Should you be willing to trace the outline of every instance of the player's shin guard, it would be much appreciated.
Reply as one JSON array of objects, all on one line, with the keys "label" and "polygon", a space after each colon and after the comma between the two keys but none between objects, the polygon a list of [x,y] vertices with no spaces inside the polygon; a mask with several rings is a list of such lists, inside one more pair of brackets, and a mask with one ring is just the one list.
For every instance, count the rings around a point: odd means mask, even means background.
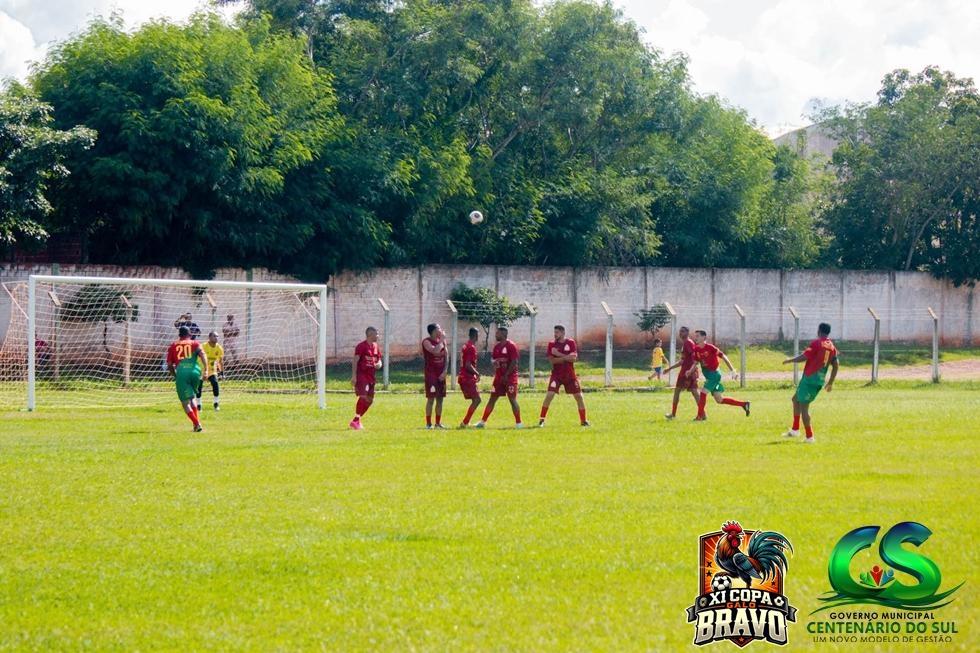
[{"label": "player's shin guard", "polygon": [[734,399],[735,398],[724,397],[721,403],[726,405],[730,405],[734,406],[743,407],[745,406],[746,402]]}]

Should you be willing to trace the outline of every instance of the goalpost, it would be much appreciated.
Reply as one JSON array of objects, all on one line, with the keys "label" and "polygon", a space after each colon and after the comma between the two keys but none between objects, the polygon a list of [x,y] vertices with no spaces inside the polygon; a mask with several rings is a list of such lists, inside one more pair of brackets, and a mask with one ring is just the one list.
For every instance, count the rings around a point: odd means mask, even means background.
[{"label": "goalpost", "polygon": [[[319,408],[325,408],[326,322],[327,286],[316,284],[32,275],[26,283],[3,284],[11,302],[9,329],[0,349],[0,384],[26,382],[28,411],[41,406],[103,406],[159,403],[176,400],[165,364],[166,347],[177,338],[178,323],[190,324],[202,345],[213,331],[225,351],[221,389],[232,392],[316,394]],[[211,389],[205,382],[202,401],[208,403]]]}]

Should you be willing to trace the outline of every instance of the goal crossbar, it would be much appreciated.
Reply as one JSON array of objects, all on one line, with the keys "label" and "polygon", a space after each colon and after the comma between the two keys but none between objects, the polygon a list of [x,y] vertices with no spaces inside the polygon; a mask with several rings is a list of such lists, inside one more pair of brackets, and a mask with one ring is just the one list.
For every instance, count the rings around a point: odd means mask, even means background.
[{"label": "goal crossbar", "polygon": [[36,407],[37,359],[35,343],[37,334],[37,284],[112,285],[131,285],[203,289],[256,291],[269,290],[319,294],[315,303],[319,319],[314,318],[317,328],[316,366],[317,402],[320,409],[326,408],[326,332],[327,286],[323,284],[314,284],[279,282],[265,282],[177,279],[163,279],[116,277],[42,275],[30,275],[28,279],[27,324],[27,409],[32,412]]}]

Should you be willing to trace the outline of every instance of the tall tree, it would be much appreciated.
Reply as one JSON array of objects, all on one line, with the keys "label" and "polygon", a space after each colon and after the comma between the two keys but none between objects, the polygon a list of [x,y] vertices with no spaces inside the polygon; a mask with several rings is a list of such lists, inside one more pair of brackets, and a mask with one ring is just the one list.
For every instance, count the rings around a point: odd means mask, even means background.
[{"label": "tall tree", "polygon": [[917,74],[899,69],[885,76],[876,103],[834,107],[819,116],[840,143],[832,159],[841,180],[825,218],[828,231],[834,235],[829,254],[831,263],[847,267],[912,270],[920,268],[951,279],[958,284],[980,278],[980,261],[973,254],[980,246],[980,97],[972,80],[956,78],[953,74],[930,66]]},{"label": "tall tree", "polygon": [[64,163],[67,158],[91,146],[95,139],[95,131],[77,125],[63,131],[54,127],[50,106],[41,102],[25,87],[15,82],[0,87],[0,248],[18,244],[28,246],[46,239],[47,232],[43,226],[52,208],[47,196],[50,183],[71,173]]}]

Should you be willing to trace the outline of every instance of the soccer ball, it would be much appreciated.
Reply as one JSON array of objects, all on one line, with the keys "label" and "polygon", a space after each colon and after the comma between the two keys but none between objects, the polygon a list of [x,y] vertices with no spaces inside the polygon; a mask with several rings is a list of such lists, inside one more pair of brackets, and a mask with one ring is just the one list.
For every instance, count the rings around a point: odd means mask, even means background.
[{"label": "soccer ball", "polygon": [[469,219],[472,225],[476,225],[481,224],[485,216],[479,211],[475,210],[469,213]]},{"label": "soccer ball", "polygon": [[732,583],[730,576],[721,574],[717,574],[712,578],[711,585],[712,591],[721,591],[731,589]]}]

